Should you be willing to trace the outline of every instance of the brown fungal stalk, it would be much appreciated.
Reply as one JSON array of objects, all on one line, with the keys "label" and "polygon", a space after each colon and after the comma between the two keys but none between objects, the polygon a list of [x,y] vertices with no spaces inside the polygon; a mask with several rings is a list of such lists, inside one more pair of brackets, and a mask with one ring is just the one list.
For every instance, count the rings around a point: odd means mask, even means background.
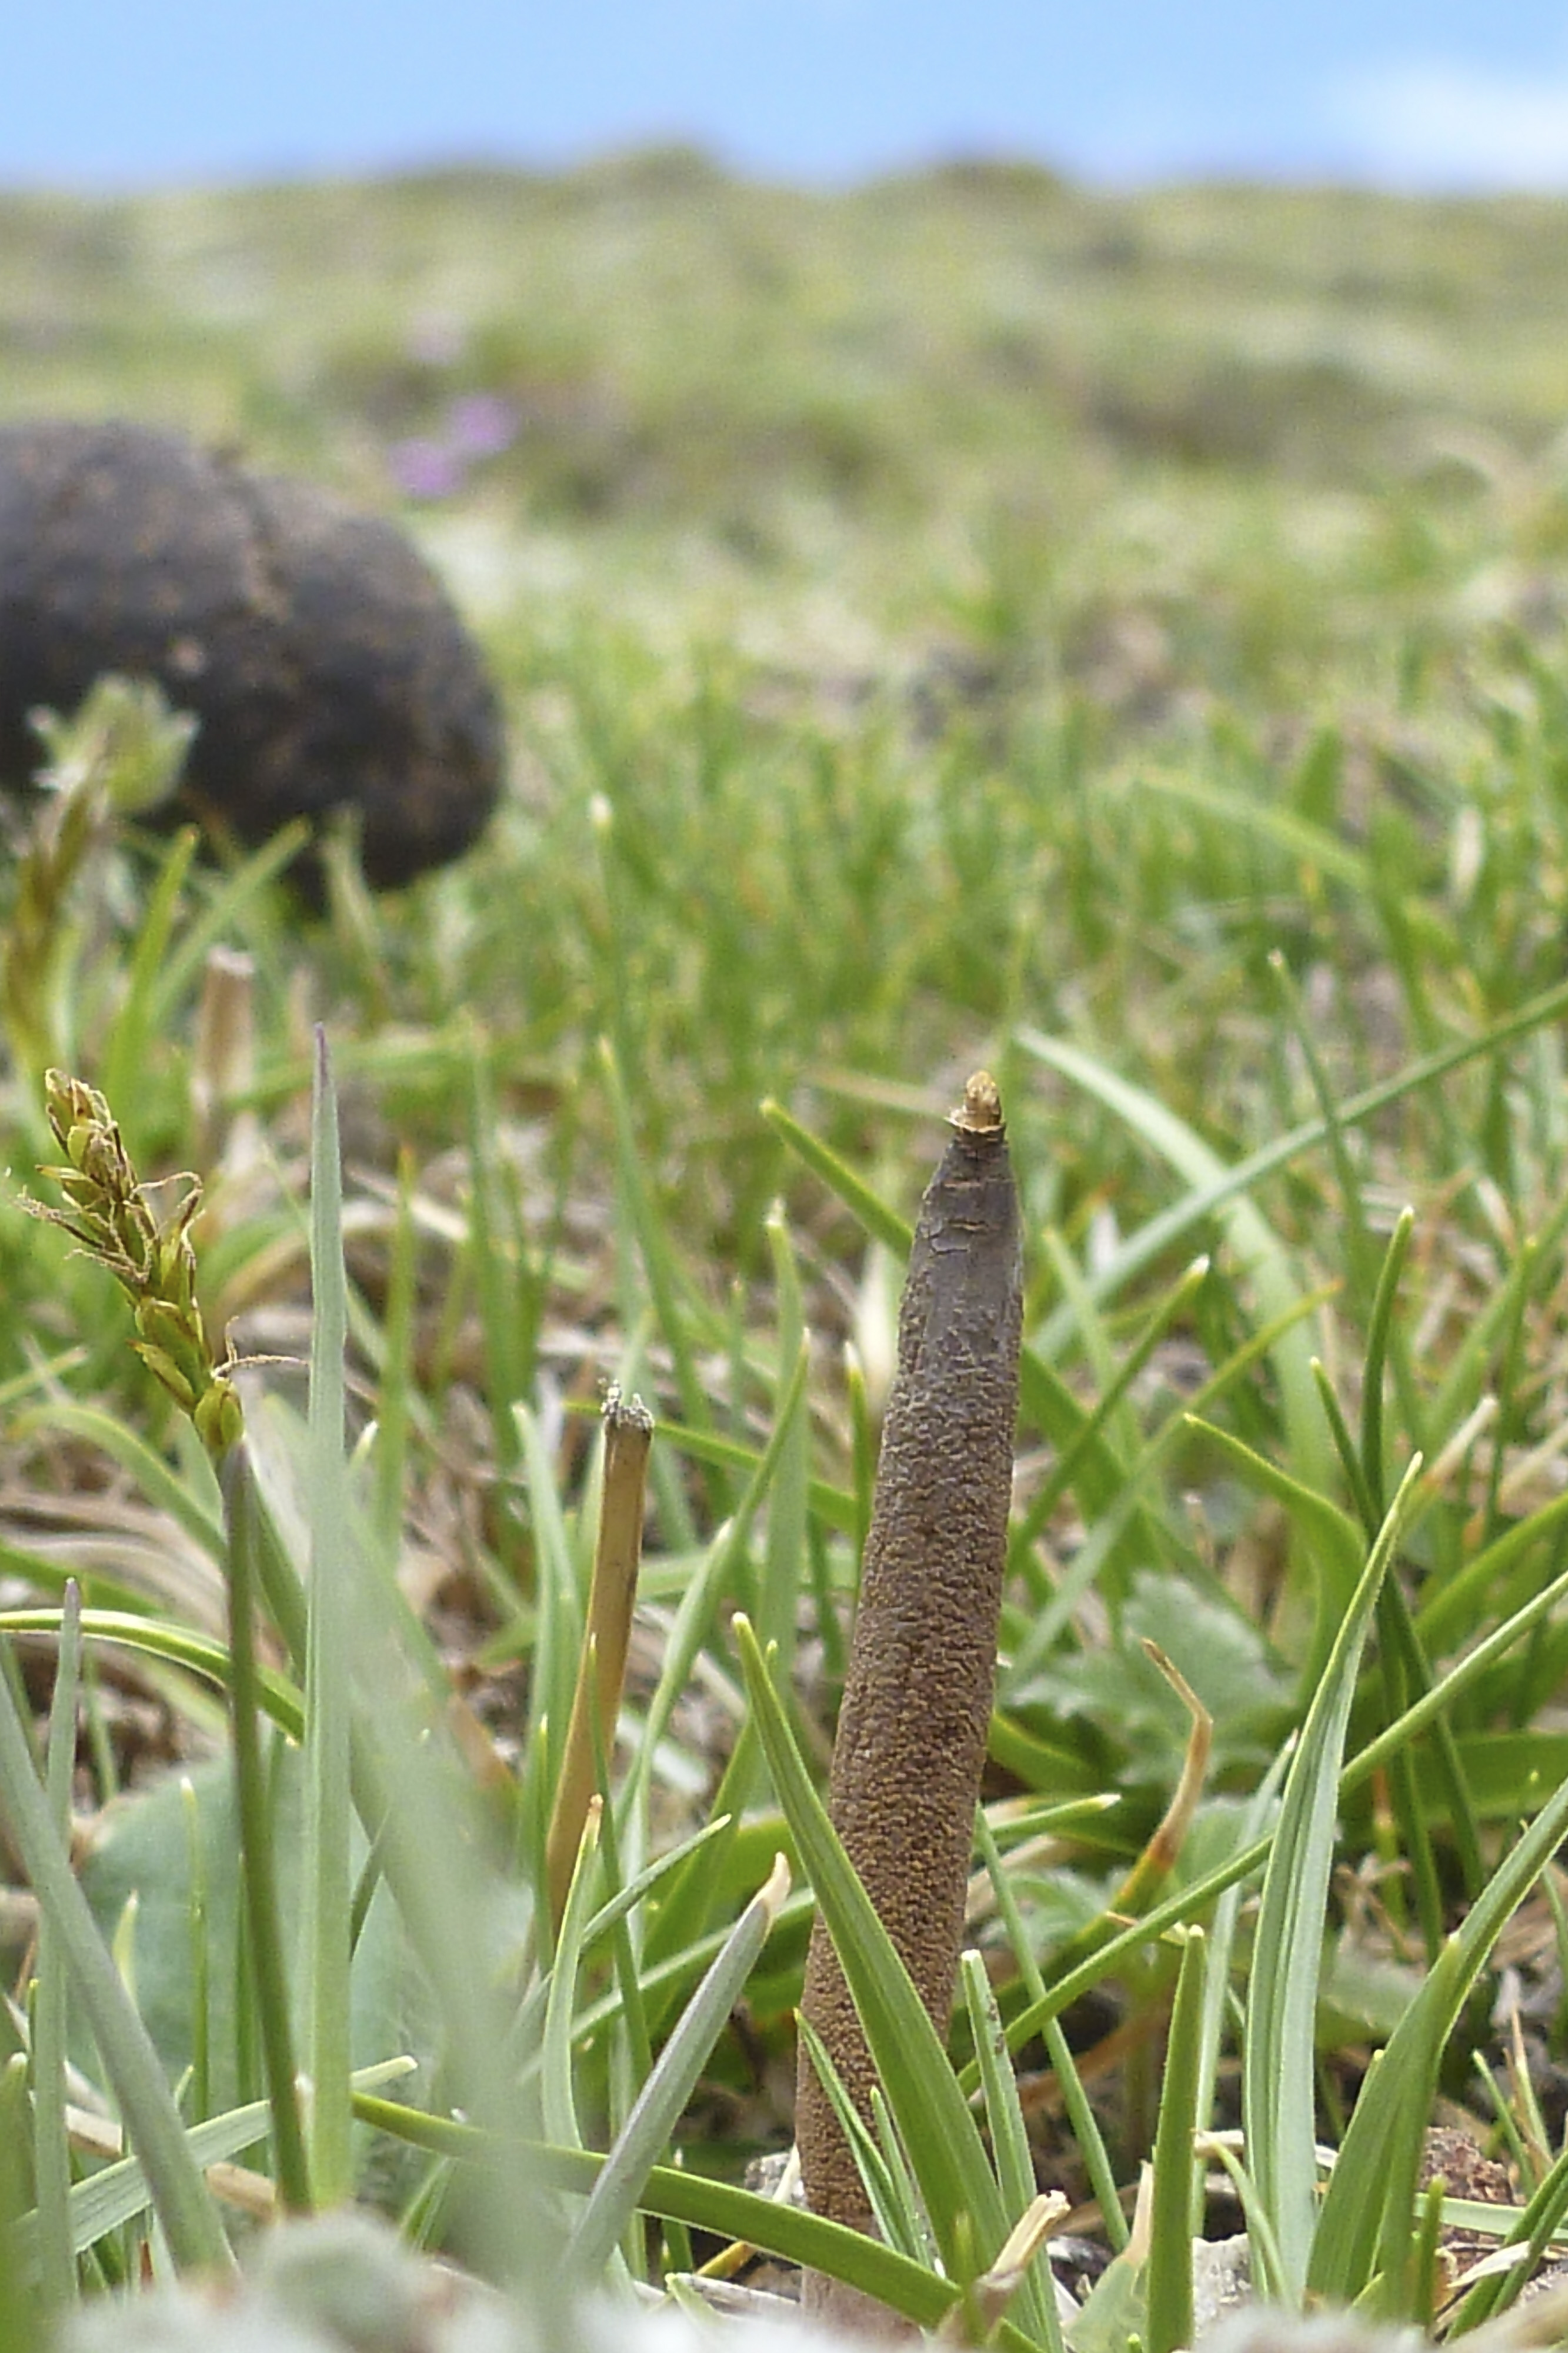
[{"label": "brown fungal stalk", "polygon": [[[949,1145],[921,1203],[900,1310],[897,1367],[887,1409],[861,1591],[831,1770],[829,1810],[838,1834],[940,2033],[945,2037],[956,1980],[973,1822],[992,1705],[1016,1415],[1021,1312],[1018,1211],[997,1090],[985,1072],[970,1078]],[[798,2073],[796,2126],[806,2197],[814,2211],[868,2232],[872,2214],[850,2150],[805,2052]],[[858,2107],[868,2116],[874,2068],[839,1963],[820,1917],[812,1935],[802,2006]],[[812,2275],[806,2303],[824,2316],[864,2326],[871,2316],[866,2300]]]}]

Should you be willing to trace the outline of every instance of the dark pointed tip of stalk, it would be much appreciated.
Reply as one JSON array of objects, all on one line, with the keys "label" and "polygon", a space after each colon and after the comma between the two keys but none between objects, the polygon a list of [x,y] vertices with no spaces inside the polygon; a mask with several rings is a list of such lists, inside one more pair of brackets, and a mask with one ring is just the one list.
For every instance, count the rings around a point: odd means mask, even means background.
[{"label": "dark pointed tip of stalk", "polygon": [[1004,1124],[999,1091],[990,1072],[981,1071],[972,1075],[966,1082],[963,1103],[950,1114],[950,1124],[960,1134],[991,1134],[1003,1130]]}]

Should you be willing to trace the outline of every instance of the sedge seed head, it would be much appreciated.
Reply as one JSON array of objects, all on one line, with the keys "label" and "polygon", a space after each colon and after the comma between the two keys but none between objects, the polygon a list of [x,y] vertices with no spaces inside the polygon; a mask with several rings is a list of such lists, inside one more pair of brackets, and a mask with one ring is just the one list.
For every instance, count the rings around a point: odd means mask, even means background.
[{"label": "sedge seed head", "polygon": [[243,1433],[240,1400],[231,1383],[216,1372],[196,1295],[196,1259],[190,1230],[203,1198],[199,1180],[188,1175],[174,1206],[161,1219],[153,1212],[105,1097],[87,1082],[53,1069],[46,1076],[47,1116],[68,1165],[41,1172],[56,1180],[68,1205],[66,1210],[25,1199],[30,1212],[68,1231],[84,1253],[97,1259],[118,1281],[132,1300],[137,1335],[131,1345],[170,1395],[190,1414],[209,1452],[221,1458]]}]

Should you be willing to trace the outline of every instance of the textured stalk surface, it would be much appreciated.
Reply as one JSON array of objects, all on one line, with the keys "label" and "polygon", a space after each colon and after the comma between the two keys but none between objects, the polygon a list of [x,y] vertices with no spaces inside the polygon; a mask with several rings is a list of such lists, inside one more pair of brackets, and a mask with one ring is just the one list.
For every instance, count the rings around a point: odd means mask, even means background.
[{"label": "textured stalk surface", "polygon": [[[993,1698],[1017,1403],[1021,1296],[1017,1203],[995,1086],[982,1073],[970,1080],[949,1146],[921,1204],[900,1311],[897,1371],[889,1398],[858,1609],[833,1759],[829,1805],[834,1825],[940,2033],[945,2038],[956,1980],[973,1822]],[[810,2063],[802,2056],[795,2122],[807,2198],[816,2213],[868,2231],[871,2212],[851,2154]],[[819,1917],[812,1936],[802,2007],[867,2118],[874,2067],[833,1947]],[[807,2298],[816,2311],[866,2323],[868,2313],[839,2310],[844,2293],[813,2277]]]}]

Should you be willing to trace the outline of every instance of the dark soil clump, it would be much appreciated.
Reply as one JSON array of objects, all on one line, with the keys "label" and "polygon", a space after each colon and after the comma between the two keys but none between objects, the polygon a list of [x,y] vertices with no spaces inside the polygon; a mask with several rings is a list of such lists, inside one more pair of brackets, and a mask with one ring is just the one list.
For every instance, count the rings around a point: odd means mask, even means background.
[{"label": "dark soil clump", "polygon": [[24,786],[41,758],[27,714],[41,705],[70,712],[104,672],[155,681],[172,703],[199,720],[176,805],[247,846],[258,846],[294,818],[319,821],[344,808],[358,814],[364,873],[375,887],[395,886],[468,849],[489,819],[500,788],[504,752],[499,704],[476,648],[435,575],[397,528],[309,483],[257,476],[175,436],[128,424],[48,420],[0,428],[0,783]]}]

